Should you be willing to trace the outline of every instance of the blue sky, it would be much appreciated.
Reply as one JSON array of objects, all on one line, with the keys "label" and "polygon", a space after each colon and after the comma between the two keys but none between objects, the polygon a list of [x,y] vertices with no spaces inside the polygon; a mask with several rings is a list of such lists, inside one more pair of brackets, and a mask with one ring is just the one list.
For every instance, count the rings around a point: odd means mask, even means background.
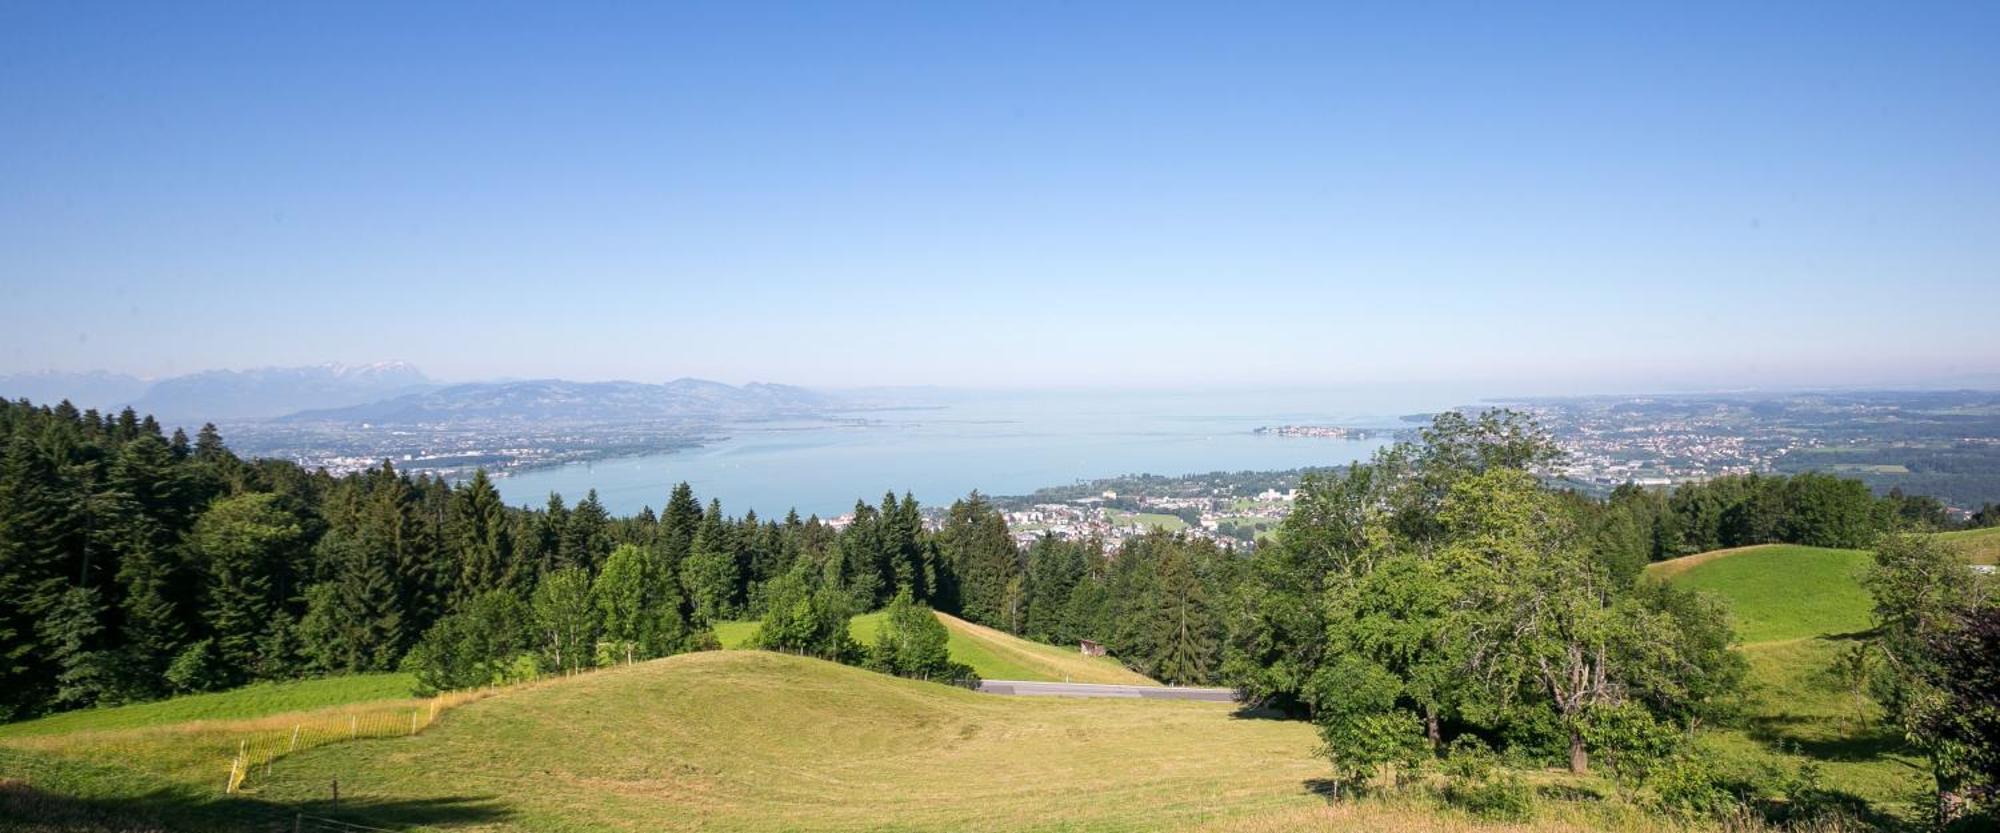
[{"label": "blue sky", "polygon": [[0,18],[0,371],[100,369],[157,375],[213,368],[405,359],[440,377],[709,378],[820,384],[1212,386],[1480,380],[1548,391],[1918,381],[2000,373],[1993,303],[2000,267],[2000,4],[1578,4],[1561,6],[1338,4],[637,4],[621,7],[449,7],[7,3]]}]

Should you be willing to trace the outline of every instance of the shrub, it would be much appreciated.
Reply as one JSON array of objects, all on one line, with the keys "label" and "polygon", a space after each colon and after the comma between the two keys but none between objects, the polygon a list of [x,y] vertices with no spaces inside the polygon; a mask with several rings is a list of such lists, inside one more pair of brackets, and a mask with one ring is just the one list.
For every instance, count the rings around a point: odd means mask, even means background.
[{"label": "shrub", "polygon": [[1662,762],[1652,774],[1651,780],[1660,808],[1670,814],[1685,818],[1720,818],[1739,812],[1742,804],[1724,786],[1708,756],[1690,749],[1681,752]]},{"label": "shrub", "polygon": [[873,644],[867,649],[864,664],[872,670],[907,677],[945,682],[963,682],[977,679],[971,667],[951,660],[948,648],[949,632],[928,605],[913,602],[907,590],[902,590],[887,608]]},{"label": "shrub", "polygon": [[1599,756],[1623,794],[1628,797],[1681,754],[1686,744],[1686,736],[1679,729],[1657,722],[1647,710],[1635,703],[1627,702],[1617,705],[1592,708],[1586,716],[1584,737],[1592,752]]},{"label": "shrub", "polygon": [[193,643],[176,656],[165,672],[164,677],[177,693],[188,693],[206,691],[219,687],[224,680],[211,639],[204,639]]},{"label": "shrub", "polygon": [[1481,818],[1502,821],[1526,821],[1533,816],[1534,803],[1530,789],[1517,773],[1502,768],[1500,758],[1480,739],[1467,735],[1453,740],[1442,763],[1442,770],[1446,777],[1443,795],[1447,802]]}]

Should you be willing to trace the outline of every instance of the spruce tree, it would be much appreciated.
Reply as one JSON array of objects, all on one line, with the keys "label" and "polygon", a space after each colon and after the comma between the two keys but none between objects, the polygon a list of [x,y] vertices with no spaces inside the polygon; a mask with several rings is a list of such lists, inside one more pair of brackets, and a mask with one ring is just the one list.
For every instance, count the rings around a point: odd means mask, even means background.
[{"label": "spruce tree", "polygon": [[564,529],[561,544],[563,563],[580,567],[593,572],[600,566],[610,550],[609,517],[593,489],[571,511]]},{"label": "spruce tree", "polygon": [[509,586],[513,564],[513,546],[504,504],[483,469],[478,469],[468,483],[454,494],[451,501],[449,528],[457,569],[449,597],[455,605],[487,591]]},{"label": "spruce tree", "polygon": [[49,608],[48,615],[41,621],[40,638],[47,647],[55,671],[53,701],[59,705],[79,707],[112,703],[110,696],[115,690],[116,659],[101,644],[105,607],[96,588],[77,586],[63,591]]},{"label": "spruce tree", "polygon": [[698,625],[706,625],[729,618],[735,611],[734,593],[738,585],[732,530],[721,518],[719,504],[712,502],[710,509],[701,519],[688,556],[682,566],[682,582],[693,610],[693,621]]},{"label": "spruce tree", "polygon": [[221,674],[231,681],[279,674],[291,664],[287,657],[268,655],[273,650],[289,653],[292,636],[275,633],[282,627],[288,630],[287,596],[286,589],[296,583],[295,570],[305,544],[305,532],[295,516],[281,506],[276,494],[247,493],[215,501],[199,518],[190,537],[190,545],[207,574],[209,604],[207,617]]}]

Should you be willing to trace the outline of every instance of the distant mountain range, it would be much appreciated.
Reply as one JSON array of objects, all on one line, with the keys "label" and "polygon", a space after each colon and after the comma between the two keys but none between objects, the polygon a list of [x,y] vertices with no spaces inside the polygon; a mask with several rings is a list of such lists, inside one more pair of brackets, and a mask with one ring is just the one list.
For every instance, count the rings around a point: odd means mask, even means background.
[{"label": "distant mountain range", "polygon": [[268,368],[243,371],[208,371],[162,380],[153,384],[133,406],[141,412],[158,414],[164,420],[199,419],[209,421],[266,418],[307,410],[348,406],[437,388],[436,384],[411,365],[400,363],[380,363],[360,366],[327,365],[295,368]]},{"label": "distant mountain range", "polygon": [[332,364],[314,366],[205,371],[148,382],[128,375],[99,372],[77,373],[34,373],[0,376],[0,396],[52,403],[66,399],[81,408],[115,411],[128,406],[172,424],[266,418],[307,410],[348,406],[439,387],[410,364],[390,362],[355,366]]},{"label": "distant mountain range", "polygon": [[596,424],[744,418],[765,418],[819,413],[837,404],[833,398],[801,387],[754,382],[740,387],[712,381],[686,378],[660,384],[629,382],[581,382],[546,380],[461,384],[354,406],[301,412],[285,418],[287,422],[333,422],[389,425],[484,421],[522,421],[592,423]]},{"label": "distant mountain range", "polygon": [[526,421],[606,424],[780,417],[821,412],[836,404],[835,398],[799,387],[756,382],[742,386],[685,378],[661,384],[630,382],[577,382],[549,379],[442,385],[404,362],[355,366],[333,364],[305,367],[207,371],[153,381],[107,372],[0,374],[0,397],[52,403],[67,399],[79,407],[113,412],[128,406],[170,425],[267,420],[288,423],[430,424],[478,421]]},{"label": "distant mountain range", "polygon": [[100,371],[82,372],[63,372],[44,371],[0,375],[0,397],[9,400],[27,399],[37,404],[51,404],[66,400],[80,408],[93,408],[103,411],[115,411],[138,401],[150,386],[149,382],[133,376]]}]

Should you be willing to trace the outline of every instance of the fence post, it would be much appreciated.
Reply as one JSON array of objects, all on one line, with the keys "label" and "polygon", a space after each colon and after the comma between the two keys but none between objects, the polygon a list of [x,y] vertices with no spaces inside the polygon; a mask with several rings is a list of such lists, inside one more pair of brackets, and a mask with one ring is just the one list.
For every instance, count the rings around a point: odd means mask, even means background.
[{"label": "fence post", "polygon": [[295,724],[294,730],[291,736],[288,752],[292,751],[296,751],[298,744],[302,724]]},{"label": "fence post", "polygon": [[358,738],[358,717],[350,713],[350,740]]},{"label": "fence post", "polygon": [[418,729],[418,721],[421,710],[413,708],[410,724],[410,734],[415,735]]}]

